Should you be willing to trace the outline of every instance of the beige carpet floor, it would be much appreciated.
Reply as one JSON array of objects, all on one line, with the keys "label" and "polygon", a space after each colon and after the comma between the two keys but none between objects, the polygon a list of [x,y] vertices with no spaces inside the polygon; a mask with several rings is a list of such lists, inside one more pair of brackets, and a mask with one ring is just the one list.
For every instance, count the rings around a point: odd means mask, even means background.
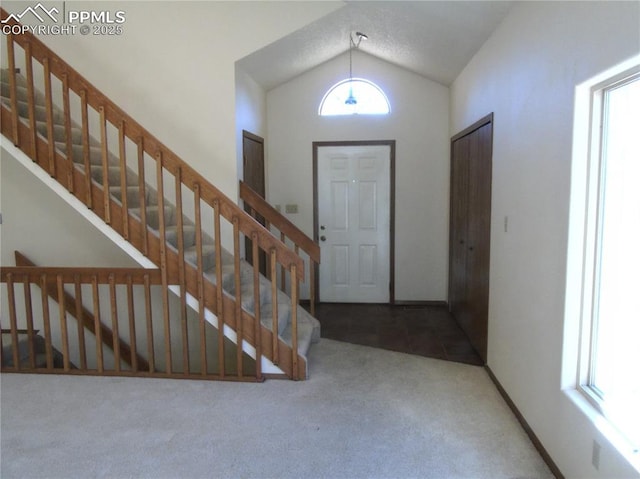
[{"label": "beige carpet floor", "polygon": [[482,367],[459,364],[323,339],[310,353],[311,380],[300,382],[273,380],[258,384],[142,379],[3,374],[1,378],[1,478],[401,478],[540,479],[553,477]]}]

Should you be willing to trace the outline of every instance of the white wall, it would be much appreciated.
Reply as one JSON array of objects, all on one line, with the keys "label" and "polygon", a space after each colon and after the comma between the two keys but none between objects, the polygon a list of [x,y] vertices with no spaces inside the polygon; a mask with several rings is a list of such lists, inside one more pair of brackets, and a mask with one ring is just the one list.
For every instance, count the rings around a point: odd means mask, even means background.
[{"label": "white wall", "polygon": [[348,76],[348,55],[342,55],[268,92],[267,97],[268,136],[267,140],[269,199],[270,204],[299,204],[299,213],[286,216],[311,237],[313,232],[312,159],[312,142],[339,140],[396,140],[396,240],[395,291],[397,300],[445,300],[447,296],[449,171],[448,88],[442,85],[356,50],[353,57],[354,76],[367,78],[385,90],[391,105],[391,114],[387,116],[318,117],[318,105],[329,87]]},{"label": "white wall", "polygon": [[[561,390],[563,344],[565,275],[572,148],[574,90],[576,85],[638,52],[640,48],[640,15],[638,2],[528,2],[516,4],[506,19],[451,86],[451,133],[455,133],[491,111],[495,112],[494,135],[491,261],[488,364],[567,478],[603,477],[628,478],[640,476],[611,446],[599,431]],[[590,464],[594,438],[603,445],[599,472]],[[509,231],[504,233],[504,216],[509,216]]]},{"label": "white wall", "polygon": [[139,265],[95,227],[79,215],[72,207],[46,186],[15,159],[3,148],[0,154],[0,209],[3,221],[0,227],[1,251],[0,264],[10,266],[14,265],[14,251],[18,250],[41,266],[112,267],[138,267]]}]

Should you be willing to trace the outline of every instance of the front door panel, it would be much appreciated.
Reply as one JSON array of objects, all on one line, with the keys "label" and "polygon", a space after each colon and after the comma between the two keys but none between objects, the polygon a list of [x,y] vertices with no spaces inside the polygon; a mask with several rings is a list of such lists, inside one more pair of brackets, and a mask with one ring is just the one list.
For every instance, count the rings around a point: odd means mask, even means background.
[{"label": "front door panel", "polygon": [[389,302],[390,259],[390,147],[386,145],[365,146],[328,146],[318,148],[318,213],[320,244],[323,261],[320,267],[320,300],[326,302]]}]

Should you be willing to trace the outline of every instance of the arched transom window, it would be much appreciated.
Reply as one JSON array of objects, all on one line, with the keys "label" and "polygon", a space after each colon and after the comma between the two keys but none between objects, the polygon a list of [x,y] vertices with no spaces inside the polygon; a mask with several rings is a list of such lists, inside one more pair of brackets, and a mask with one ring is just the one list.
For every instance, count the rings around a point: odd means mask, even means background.
[{"label": "arched transom window", "polygon": [[383,91],[371,81],[358,78],[344,80],[331,87],[324,96],[320,104],[319,111],[319,115],[324,116],[347,115],[359,114],[370,115],[382,115],[389,114],[390,110],[389,102]]}]

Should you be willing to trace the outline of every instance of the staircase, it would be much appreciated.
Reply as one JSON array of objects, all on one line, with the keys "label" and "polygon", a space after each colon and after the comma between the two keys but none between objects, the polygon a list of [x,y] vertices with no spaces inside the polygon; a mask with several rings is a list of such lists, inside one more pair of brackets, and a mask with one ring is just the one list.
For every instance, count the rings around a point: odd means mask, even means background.
[{"label": "staircase", "polygon": [[[183,320],[189,307],[196,310],[204,333],[205,321],[221,330],[219,346],[224,349],[223,336],[227,337],[256,359],[256,378],[262,379],[261,359],[266,357],[291,379],[304,379],[308,374],[306,355],[310,346],[320,338],[320,323],[299,305],[299,281],[304,280],[304,262],[295,251],[253,219],[113,103],[35,37],[27,34],[6,36],[9,68],[1,71],[1,130],[5,136],[120,235],[160,268],[163,288],[163,308],[168,309],[170,290],[178,296]],[[240,255],[243,238],[251,238],[253,247],[252,266]],[[261,250],[267,253],[270,267],[266,277],[259,273],[257,258]],[[42,65],[42,79],[37,78],[33,66]],[[170,353],[165,373],[172,374],[172,362]],[[2,9],[2,20],[8,17]],[[289,291],[281,290],[289,283]]]}]

